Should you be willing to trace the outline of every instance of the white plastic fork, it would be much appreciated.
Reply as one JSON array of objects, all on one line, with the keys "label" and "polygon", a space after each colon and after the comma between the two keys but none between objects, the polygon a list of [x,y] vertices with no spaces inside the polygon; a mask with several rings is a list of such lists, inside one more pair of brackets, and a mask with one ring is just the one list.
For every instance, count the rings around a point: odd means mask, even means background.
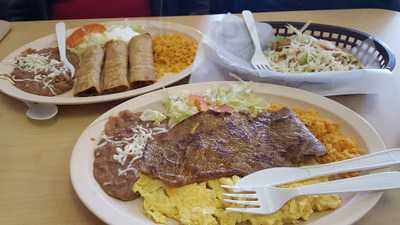
[{"label": "white plastic fork", "polygon": [[370,52],[370,48],[375,49],[376,49],[373,38],[370,35],[369,37],[356,46],[351,48],[349,52],[355,56],[360,60],[363,65],[367,66],[367,68],[380,68],[379,61],[375,55],[374,56],[374,52]]},{"label": "white plastic fork", "polygon": [[69,62],[67,57],[66,54],[66,29],[65,24],[64,22],[60,22],[56,24],[56,34],[59,52],[60,57],[60,61],[64,63],[65,68],[66,68],[70,71],[71,75],[71,77],[74,77],[75,73],[75,69],[73,65]]},{"label": "white plastic fork", "polygon": [[[355,192],[377,191],[400,188],[400,172],[383,172],[350,178],[303,186],[295,188],[260,187],[253,188],[239,189],[243,192],[256,192],[254,193],[227,193],[223,194],[225,197],[246,199],[247,200],[224,199],[224,202],[238,204],[244,206],[243,208],[226,208],[226,210],[236,212],[256,214],[270,214],[275,212],[281,208],[287,201],[298,196],[310,195],[331,194]],[[226,188],[237,188],[233,186],[223,186]]]},{"label": "white plastic fork", "polygon": [[256,70],[270,70],[270,68],[269,63],[262,50],[258,34],[256,29],[255,22],[254,18],[251,12],[245,9],[242,13],[244,21],[246,25],[253,43],[254,47],[255,48],[254,53],[251,59],[251,62],[253,66]]}]

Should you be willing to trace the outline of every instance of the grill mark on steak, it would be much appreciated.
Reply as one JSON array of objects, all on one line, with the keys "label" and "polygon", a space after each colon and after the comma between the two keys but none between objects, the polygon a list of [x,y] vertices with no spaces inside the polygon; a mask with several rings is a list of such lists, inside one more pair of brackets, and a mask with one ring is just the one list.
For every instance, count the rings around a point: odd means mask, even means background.
[{"label": "grill mark on steak", "polygon": [[[119,176],[119,169],[123,169],[127,168],[129,163],[133,158],[134,156],[129,155],[124,164],[122,165],[112,157],[116,154],[116,145],[109,142],[103,145],[100,144],[107,140],[103,139],[99,141],[100,146],[95,151],[95,157],[93,167],[93,173],[95,178],[98,183],[107,194],[118,199],[126,201],[135,199],[139,197],[138,193],[133,192],[132,188],[134,184],[139,178],[137,160],[133,161],[132,166],[133,170],[129,170]],[[135,113],[127,111],[121,111],[117,116],[109,118],[105,126],[105,130],[104,131],[105,135],[115,140],[121,140],[124,138],[132,136],[133,132],[131,129],[139,125],[146,128],[152,128],[156,127],[154,123],[140,120],[141,113]],[[162,127],[165,125],[160,125],[158,127]]]},{"label": "grill mark on steak", "polygon": [[303,161],[308,157],[325,155],[326,151],[324,147],[289,109],[284,108],[277,112],[265,113],[253,117],[245,113],[221,113],[210,111],[199,113],[185,120],[178,124],[168,132],[157,136],[151,141],[147,143],[143,156],[140,160],[140,171],[151,176],[159,179],[170,185],[179,186],[221,177],[236,175],[242,176],[266,168],[284,166],[294,166]]}]

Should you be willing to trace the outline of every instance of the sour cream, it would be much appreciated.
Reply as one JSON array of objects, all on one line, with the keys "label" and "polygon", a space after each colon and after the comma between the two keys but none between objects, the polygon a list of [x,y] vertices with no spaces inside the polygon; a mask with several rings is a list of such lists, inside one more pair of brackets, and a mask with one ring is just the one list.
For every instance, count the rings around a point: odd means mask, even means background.
[{"label": "sour cream", "polygon": [[130,26],[122,25],[113,25],[109,27],[108,28],[106,32],[105,30],[105,33],[108,38],[109,39],[118,40],[122,40],[126,42],[127,42],[134,36],[139,35],[139,33],[135,32]]}]

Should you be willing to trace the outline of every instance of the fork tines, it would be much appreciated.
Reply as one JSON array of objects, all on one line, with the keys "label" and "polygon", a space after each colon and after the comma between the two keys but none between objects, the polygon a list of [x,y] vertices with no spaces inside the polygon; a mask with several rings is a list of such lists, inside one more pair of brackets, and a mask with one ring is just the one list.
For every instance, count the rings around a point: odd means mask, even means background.
[{"label": "fork tines", "polygon": [[246,208],[250,209],[253,213],[259,206],[260,208],[261,204],[258,200],[257,194],[254,192],[256,191],[251,188],[239,188],[234,186],[226,185],[220,185],[224,188],[229,189],[235,193],[223,193],[224,199],[223,197],[223,201],[226,203],[245,206],[247,207],[245,208],[233,208],[231,207],[225,209],[229,211],[242,212],[246,212]]},{"label": "fork tines", "polygon": [[257,70],[268,70],[269,69],[267,65],[263,64],[258,64],[260,65],[253,65],[255,66]]}]

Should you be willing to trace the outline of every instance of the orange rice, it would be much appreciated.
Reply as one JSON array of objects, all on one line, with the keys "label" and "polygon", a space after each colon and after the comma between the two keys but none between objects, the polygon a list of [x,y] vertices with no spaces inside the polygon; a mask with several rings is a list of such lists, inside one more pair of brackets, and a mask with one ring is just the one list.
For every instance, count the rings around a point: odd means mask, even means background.
[{"label": "orange rice", "polygon": [[171,34],[166,34],[155,36],[153,39],[153,45],[154,63],[157,79],[159,79],[167,73],[175,73],[179,72],[187,67],[193,63],[195,56],[197,48],[197,42],[190,37],[181,33],[175,33]]}]

